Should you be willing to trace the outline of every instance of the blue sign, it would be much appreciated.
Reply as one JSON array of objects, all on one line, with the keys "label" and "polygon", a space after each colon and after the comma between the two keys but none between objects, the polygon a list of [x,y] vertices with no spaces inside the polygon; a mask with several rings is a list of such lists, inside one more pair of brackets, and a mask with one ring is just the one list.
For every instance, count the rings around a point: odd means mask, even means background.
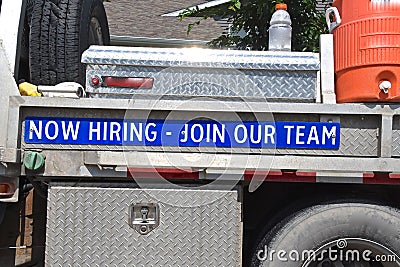
[{"label": "blue sign", "polygon": [[32,117],[25,120],[24,142],[31,144],[58,144],[81,145],[115,145],[138,146],[168,146],[191,147],[235,147],[268,148],[317,149],[338,149],[340,142],[340,123],[314,122],[248,122],[226,121],[222,122],[210,121],[187,121],[141,120],[66,118],[44,118]]}]

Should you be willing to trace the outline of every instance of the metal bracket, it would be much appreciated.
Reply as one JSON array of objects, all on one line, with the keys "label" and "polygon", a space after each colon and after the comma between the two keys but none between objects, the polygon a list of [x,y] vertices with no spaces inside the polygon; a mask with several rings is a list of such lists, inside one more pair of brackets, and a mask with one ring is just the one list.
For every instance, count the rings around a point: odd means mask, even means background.
[{"label": "metal bracket", "polygon": [[152,203],[140,203],[136,204],[132,204],[129,208],[129,215],[128,222],[131,227],[137,231],[140,235],[146,235],[158,227],[159,223],[159,208],[158,204]]},{"label": "metal bracket", "polygon": [[335,84],[334,73],[334,63],[333,40],[333,34],[322,34],[320,37],[320,49],[321,47],[320,56],[320,84],[322,100],[322,103],[329,104],[336,104]]},{"label": "metal bracket", "polygon": [[392,152],[393,132],[393,115],[391,114],[383,114],[382,117],[381,125],[380,130],[380,134],[379,139],[380,137],[379,150],[379,156],[385,158],[391,158],[392,156]]},{"label": "metal bracket", "polygon": [[317,172],[316,173],[316,182],[323,183],[359,183],[359,184],[363,183],[363,173],[361,172],[342,172],[336,171],[332,172],[326,171],[319,171]]}]

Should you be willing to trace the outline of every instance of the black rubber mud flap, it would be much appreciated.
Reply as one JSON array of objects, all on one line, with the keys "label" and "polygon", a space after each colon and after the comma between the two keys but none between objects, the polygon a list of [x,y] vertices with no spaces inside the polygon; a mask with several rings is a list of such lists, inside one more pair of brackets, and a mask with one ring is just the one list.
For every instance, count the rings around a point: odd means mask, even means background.
[{"label": "black rubber mud flap", "polygon": [[[277,225],[261,238],[253,255],[250,265],[255,266],[282,267],[280,266],[294,267],[307,266],[311,267],[328,266],[400,266],[400,211],[394,208],[376,205],[357,203],[347,203],[343,204],[330,204],[311,207],[291,216]],[[394,257],[396,262],[379,262],[374,259],[378,255],[384,255],[392,260]],[[345,254],[350,250],[358,249],[359,260],[354,256]],[[364,259],[362,255],[366,249],[378,254],[372,254]],[[332,257],[328,255],[328,247],[333,252]],[[308,263],[307,259],[314,259]],[[320,253],[325,249],[325,254]],[[311,253],[315,252],[315,258]],[[342,256],[338,255],[343,251]],[[350,256],[354,258],[346,259]]]},{"label": "black rubber mud flap", "polygon": [[29,53],[30,79],[33,84],[52,85],[66,81],[73,81],[78,82],[84,85],[85,77],[85,69],[84,65],[80,63],[82,52],[88,48],[90,44],[109,45],[110,38],[109,35],[108,22],[102,0],[33,0],[32,14],[28,14],[30,27],[29,42]]}]

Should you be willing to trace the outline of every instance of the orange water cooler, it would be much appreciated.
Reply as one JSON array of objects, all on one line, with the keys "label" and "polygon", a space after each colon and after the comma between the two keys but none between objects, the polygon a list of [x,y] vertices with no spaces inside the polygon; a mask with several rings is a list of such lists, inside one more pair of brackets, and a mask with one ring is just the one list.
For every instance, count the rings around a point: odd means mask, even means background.
[{"label": "orange water cooler", "polygon": [[352,102],[400,102],[400,0],[335,0],[332,7],[327,10],[327,18],[328,26],[334,37],[334,51],[337,103]]}]

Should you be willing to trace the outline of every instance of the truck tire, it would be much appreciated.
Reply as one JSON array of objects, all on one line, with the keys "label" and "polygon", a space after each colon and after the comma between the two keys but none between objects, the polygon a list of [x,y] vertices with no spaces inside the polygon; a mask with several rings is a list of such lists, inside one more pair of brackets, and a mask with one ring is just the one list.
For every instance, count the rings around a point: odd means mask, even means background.
[{"label": "truck tire", "polygon": [[109,35],[108,23],[104,7],[101,0],[33,0],[33,4],[32,13],[27,15],[30,19],[29,50],[30,79],[33,84],[52,85],[62,82],[72,81],[84,84],[85,78],[85,66],[80,63],[82,52],[88,48],[91,44],[109,45],[110,38]]},{"label": "truck tire", "polygon": [[[348,203],[344,204],[331,204],[311,207],[298,213],[278,224],[261,239],[251,259],[250,266],[287,267],[324,267],[335,266],[355,267],[400,266],[400,211],[390,207],[356,203]],[[396,255],[388,257],[395,258],[396,262],[384,262],[370,261],[377,255]],[[374,252],[365,258],[362,253],[367,250]],[[350,251],[346,259],[346,251],[356,250],[354,257]],[[328,251],[333,251],[337,258],[330,257]],[[314,261],[306,261],[309,255]],[[342,251],[345,256],[340,256],[340,251]],[[315,251],[315,259],[313,255],[311,251]],[[360,255],[359,261],[356,254]]]}]

